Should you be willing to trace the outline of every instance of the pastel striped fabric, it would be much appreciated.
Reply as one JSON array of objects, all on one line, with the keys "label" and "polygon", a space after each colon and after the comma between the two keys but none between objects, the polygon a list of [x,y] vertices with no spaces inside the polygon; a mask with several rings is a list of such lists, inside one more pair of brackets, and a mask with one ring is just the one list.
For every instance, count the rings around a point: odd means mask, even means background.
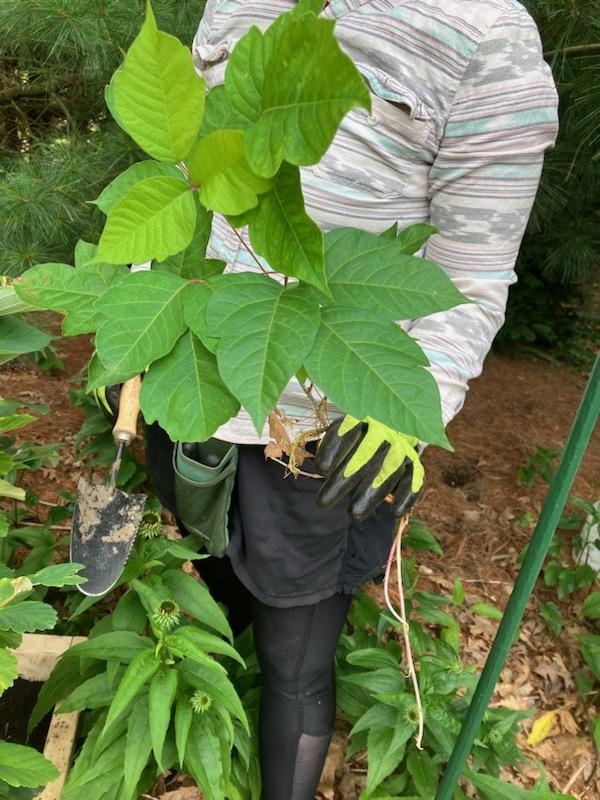
[{"label": "pastel striped fabric", "polygon": [[[445,424],[463,407],[469,381],[481,373],[483,362],[503,321],[509,286],[517,280],[514,265],[537,190],[545,150],[554,145],[558,130],[557,93],[550,69],[544,61],[537,27],[528,12],[514,0],[334,0],[323,12],[323,17],[336,18],[336,37],[369,83],[372,94],[372,113],[350,111],[320,164],[301,170],[307,211],[323,230],[350,225],[379,234],[396,222],[399,230],[417,222],[429,222],[439,229],[419,254],[436,262],[474,303],[419,319],[398,321],[423,347],[440,392]],[[294,5],[293,0],[209,0],[193,44],[194,62],[210,88],[223,82],[228,57],[237,40],[254,24],[262,29]],[[225,219],[215,216],[208,255],[226,260],[230,272],[259,269]],[[277,404],[292,421],[288,427],[292,436],[313,423],[311,404],[299,383],[293,378]],[[216,437],[236,443],[266,443],[269,439],[267,425],[259,437],[245,409],[216,432]],[[246,230],[241,231],[242,240],[249,246]],[[330,406],[331,417],[342,411]]]}]

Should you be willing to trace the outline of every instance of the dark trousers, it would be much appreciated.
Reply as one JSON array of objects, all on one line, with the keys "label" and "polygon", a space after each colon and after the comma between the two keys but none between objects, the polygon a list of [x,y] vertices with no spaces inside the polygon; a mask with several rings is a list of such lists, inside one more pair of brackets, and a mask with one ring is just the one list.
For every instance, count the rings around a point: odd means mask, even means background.
[{"label": "dark trousers", "polygon": [[220,559],[211,557],[197,562],[197,567],[215,599],[224,603],[229,610],[228,618],[236,636],[252,622],[257,654],[263,678],[261,698],[259,735],[261,772],[263,786],[262,800],[313,800],[333,731],[336,704],[335,693],[334,655],[352,599],[349,595],[336,594],[313,605],[283,608],[269,606],[254,598],[236,576],[227,557]]}]

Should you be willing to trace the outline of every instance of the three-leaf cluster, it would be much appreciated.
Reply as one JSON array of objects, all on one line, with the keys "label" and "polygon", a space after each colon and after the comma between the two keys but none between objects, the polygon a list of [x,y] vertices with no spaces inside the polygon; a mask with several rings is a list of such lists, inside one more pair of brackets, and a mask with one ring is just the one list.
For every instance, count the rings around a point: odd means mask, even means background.
[{"label": "three-leaf cluster", "polygon": [[[317,163],[327,151],[345,115],[353,109],[370,109],[370,95],[364,80],[334,36],[334,21],[318,17],[322,2],[303,0],[290,12],[282,15],[264,32],[253,26],[232,50],[222,84],[205,93],[205,80],[196,73],[188,50],[175,38],[158,30],[150,5],[143,28],[107,87],[106,100],[114,118],[152,158],[134,165],[110,184],[95,202],[108,217],[98,247],[79,242],[74,268],[61,264],[40,264],[27,272],[17,291],[26,302],[65,313],[65,334],[95,332],[97,355],[90,369],[90,387],[122,381],[146,369],[141,396],[142,411],[148,423],[157,420],[174,439],[205,440],[244,406],[259,433],[289,380],[297,373],[307,376],[336,406],[358,418],[371,416],[389,427],[446,447],[437,387],[421,348],[397,324],[467,302],[437,265],[413,255],[435,229],[425,224],[379,236],[349,227],[324,234],[305,211],[299,168]],[[222,275],[225,263],[205,258],[213,211],[225,216],[233,229],[246,226],[258,271]],[[130,273],[124,265],[155,260],[152,271]]]}]

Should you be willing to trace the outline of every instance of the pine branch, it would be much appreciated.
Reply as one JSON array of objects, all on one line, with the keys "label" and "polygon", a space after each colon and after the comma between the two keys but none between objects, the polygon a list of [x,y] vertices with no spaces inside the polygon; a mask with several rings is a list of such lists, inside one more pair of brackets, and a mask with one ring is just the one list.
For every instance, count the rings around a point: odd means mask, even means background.
[{"label": "pine branch", "polygon": [[74,75],[65,75],[59,80],[45,84],[24,84],[0,90],[0,103],[12,101],[16,99],[44,95],[54,95],[57,90],[68,85],[72,85],[78,80],[78,76]]},{"label": "pine branch", "polygon": [[600,53],[600,43],[590,43],[592,44],[577,45],[546,51],[544,51],[543,57],[547,59],[556,55],[586,55],[594,53]]}]

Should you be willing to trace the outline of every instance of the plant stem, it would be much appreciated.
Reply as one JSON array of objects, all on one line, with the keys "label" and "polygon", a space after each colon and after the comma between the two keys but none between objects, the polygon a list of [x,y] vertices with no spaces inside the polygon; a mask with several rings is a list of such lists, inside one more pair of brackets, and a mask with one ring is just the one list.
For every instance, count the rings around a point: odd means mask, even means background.
[{"label": "plant stem", "polygon": [[260,269],[264,274],[269,274],[265,269],[258,259],[256,255],[253,251],[244,240],[240,233],[229,223],[232,230],[243,246],[251,256]]}]

